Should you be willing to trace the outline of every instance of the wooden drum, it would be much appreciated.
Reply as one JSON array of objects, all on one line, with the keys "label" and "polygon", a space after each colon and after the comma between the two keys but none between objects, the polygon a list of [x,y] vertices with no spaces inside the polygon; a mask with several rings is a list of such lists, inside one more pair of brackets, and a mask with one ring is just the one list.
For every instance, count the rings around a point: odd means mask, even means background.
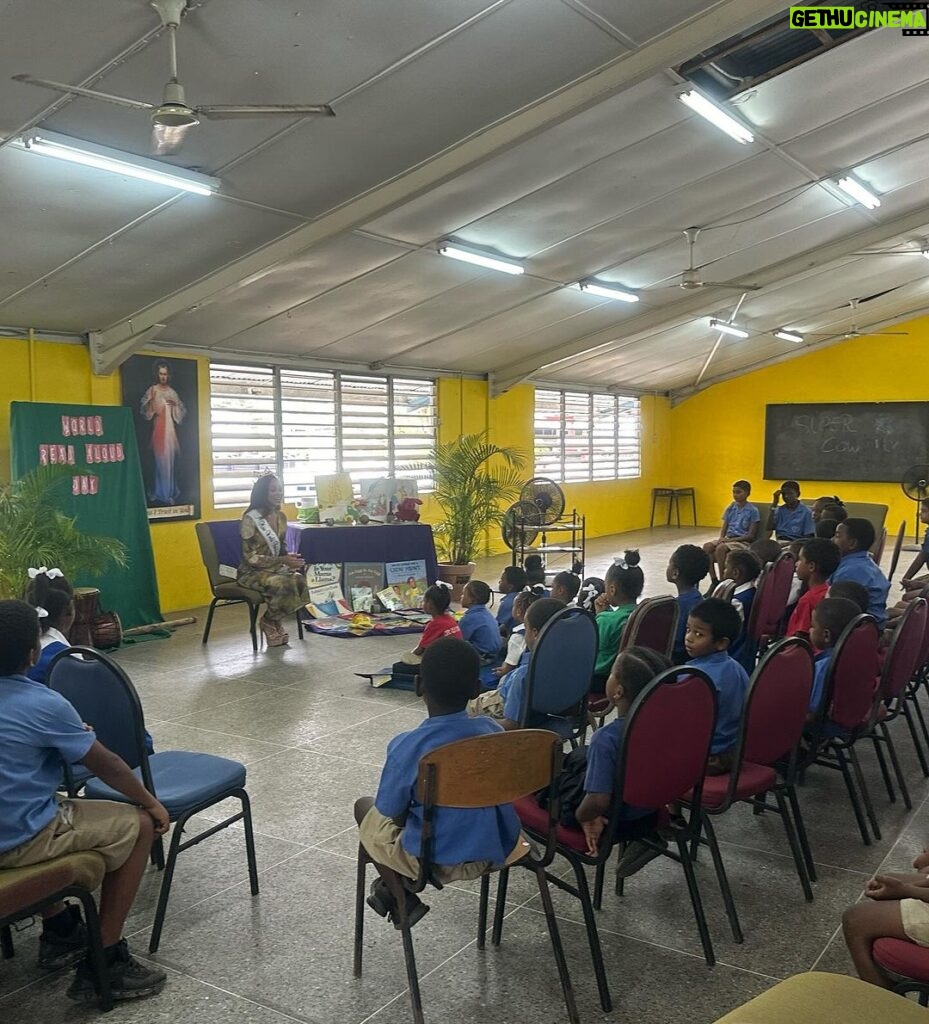
[{"label": "wooden drum", "polygon": [[119,616],[113,612],[98,614],[91,624],[91,646],[101,650],[115,649],[121,645],[123,633]]},{"label": "wooden drum", "polygon": [[100,616],[100,592],[98,588],[83,587],[74,589],[75,620],[70,631],[69,639],[72,645],[79,646],[93,646],[92,633],[91,628],[94,620]]}]

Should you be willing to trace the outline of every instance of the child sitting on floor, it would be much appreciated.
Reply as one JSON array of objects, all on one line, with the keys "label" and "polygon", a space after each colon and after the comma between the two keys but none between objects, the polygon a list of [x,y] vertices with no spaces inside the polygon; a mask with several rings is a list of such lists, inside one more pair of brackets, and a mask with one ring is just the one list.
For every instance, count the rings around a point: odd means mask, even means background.
[{"label": "child sitting on floor", "polygon": [[69,635],[75,616],[73,589],[64,576],[56,569],[38,571],[27,588],[28,603],[34,607],[39,617],[41,655],[27,673],[28,677],[39,683],[45,683],[49,665],[56,655],[70,646]]},{"label": "child sitting on floor", "polygon": [[[584,796],[575,813],[576,820],[584,831],[590,856],[596,856],[599,839],[607,822],[606,816],[611,803],[618,761],[621,755],[625,728],[625,718],[634,700],[655,677],[672,664],[665,656],[648,648],[633,646],[617,655],[606,683],[605,695],[616,710],[617,717],[594,732],[587,748],[586,769],[584,781]],[[622,820],[629,820],[644,817],[654,811],[623,805],[619,815]]]},{"label": "child sitting on floor", "polygon": [[487,607],[491,597],[490,587],[484,581],[472,580],[463,589],[461,604],[465,610],[458,623],[461,637],[477,651],[482,663],[480,681],[485,688],[496,684],[496,666],[499,661],[500,637],[496,619]]},{"label": "child sitting on floor", "polygon": [[574,573],[565,571],[557,573],[553,580],[550,595],[554,599],[563,601],[567,605],[574,605],[581,586],[580,578]]},{"label": "child sitting on floor", "polygon": [[597,656],[591,686],[591,692],[604,693],[606,682],[617,654],[623,630],[628,619],[634,610],[644,587],[644,574],[639,566],[640,556],[638,550],[627,550],[622,558],[617,557],[607,571],[605,578],[605,592],[595,600],[596,618],[599,639]]},{"label": "child sitting on floor", "polygon": [[837,546],[829,540],[818,538],[812,538],[804,541],[795,565],[795,575],[804,588],[789,619],[786,634],[808,636],[810,631],[813,610],[826,596],[829,587],[828,580],[839,564],[840,557]]},{"label": "child sitting on floor", "polygon": [[732,501],[725,509],[722,518],[722,526],[718,538],[704,543],[703,548],[711,558],[710,579],[713,586],[718,584],[716,568],[723,572],[727,551],[739,547],[748,547],[757,537],[760,524],[760,514],[756,506],[748,501],[751,491],[751,484],[745,480],[738,480],[732,486]]},{"label": "child sitting on floor", "polygon": [[886,618],[886,601],[890,585],[880,568],[871,557],[869,551],[875,540],[875,530],[871,522],[863,518],[849,518],[839,524],[836,530],[835,541],[841,555],[840,563],[829,582],[851,579],[865,586],[869,595],[868,613],[874,617],[880,629],[884,626]]},{"label": "child sitting on floor", "polygon": [[688,616],[685,643],[690,665],[705,672],[711,679],[717,691],[717,715],[710,756],[707,763],[707,775],[725,774],[730,770],[740,727],[744,703],[750,677],[745,669],[729,655],[729,648],[739,635],[741,624],[738,613],[729,602],[709,597],[696,606]]},{"label": "child sitting on floor", "polygon": [[872,954],[872,946],[880,938],[892,938],[910,942],[922,947],[929,947],[929,849],[925,849],[913,860],[914,875],[881,874],[869,879],[864,893],[869,899],[846,910],[842,920],[844,938],[858,974],[862,980],[880,987],[893,988],[898,979],[890,977],[877,965]]},{"label": "child sitting on floor", "polygon": [[527,584],[531,587],[541,587],[540,596],[549,596],[548,590],[545,586],[545,571],[542,556],[537,554],[530,554],[525,557],[523,565],[527,579]]},{"label": "child sitting on floor", "polygon": [[508,640],[504,663],[494,670],[495,677],[499,678],[514,670],[518,665],[526,646],[525,639],[525,616],[531,604],[540,599],[540,595],[536,594],[534,590],[524,590],[517,595],[513,605],[513,615],[517,624],[513,629]]},{"label": "child sitting on floor", "polygon": [[757,580],[762,568],[756,556],[749,549],[735,549],[727,555],[724,572],[726,579],[731,580],[736,584],[731,601],[732,605],[740,615],[742,627],[738,637],[729,650],[730,656],[740,663],[749,673],[754,669],[755,645],[749,641],[747,633],[751,609],[756,594]]},{"label": "child sitting on floor", "polygon": [[676,586],[679,615],[672,656],[675,665],[687,660],[684,642],[688,615],[693,608],[704,599],[697,587],[710,571],[710,557],[705,551],[693,544],[686,544],[678,547],[670,558],[666,573],[666,580]]},{"label": "child sitting on floor", "polygon": [[808,721],[814,720],[823,701],[826,675],[831,661],[835,645],[849,623],[862,614],[861,608],[848,598],[834,597],[826,597],[813,608],[809,636],[810,644],[817,653],[814,658],[814,679],[810,697]]},{"label": "child sitting on floor", "polygon": [[[484,716],[468,717],[465,705],[478,694],[479,657],[474,649],[459,639],[445,637],[429,645],[422,659],[419,688],[430,716],[415,729],[395,736],[389,743],[376,797],[359,798],[354,807],[360,842],[374,862],[380,877],[372,883],[368,905],[399,928],[396,903],[386,880],[399,875],[412,880],[418,876],[424,811],[416,788],[420,759],[439,747],[455,741],[501,731],[499,724]],[[436,807],[433,820],[433,855],[438,883],[474,878],[493,867],[502,867],[521,845],[519,821],[511,804],[477,808]],[[412,927],[429,911],[415,894],[405,892],[407,919]]]},{"label": "child sitting on floor", "polygon": [[392,666],[392,673],[396,676],[412,677],[419,674],[419,668],[424,651],[434,642],[443,638],[452,638],[461,639],[462,634],[457,619],[448,611],[451,601],[451,586],[442,582],[429,586],[423,597],[423,611],[431,616],[431,621],[425,625],[420,642],[413,651],[405,655]]},{"label": "child sitting on floor", "polygon": [[[141,964],[130,955],[122,931],[150,855],[154,836],[168,832],[169,812],[146,790],[122,759],[103,746],[64,697],[25,676],[39,656],[39,624],[36,610],[22,601],[0,601],[0,794],[0,870],[41,864],[69,853],[94,851],[104,860],[106,871],[99,902],[100,929],[113,998],[122,1000],[155,994],[162,989],[167,976],[159,967]],[[87,957],[87,933],[78,908],[59,903],[42,911],[43,929],[39,941],[39,966],[53,971],[78,961],[76,975],[66,994],[72,999],[85,1001],[97,998],[95,971]],[[128,803],[58,797],[62,761],[81,764],[127,799]]]},{"label": "child sitting on floor", "polygon": [[528,584],[526,572],[522,567],[513,565],[503,568],[498,585],[498,592],[504,595],[500,602],[496,617],[500,634],[506,640],[515,624],[512,614],[512,606],[517,593],[523,590]]}]

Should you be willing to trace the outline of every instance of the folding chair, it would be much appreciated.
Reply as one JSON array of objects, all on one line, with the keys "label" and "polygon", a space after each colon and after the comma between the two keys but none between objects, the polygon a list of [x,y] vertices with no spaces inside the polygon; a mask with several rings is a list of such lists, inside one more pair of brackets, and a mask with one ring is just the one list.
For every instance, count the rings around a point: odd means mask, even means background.
[{"label": "folding chair", "polygon": [[919,1006],[929,1007],[929,949],[912,942],[891,938],[879,938],[872,945],[872,955],[875,961],[894,982],[892,992],[902,995],[912,992],[917,993]]},{"label": "folding chair", "polygon": [[519,723],[521,727],[539,727],[553,730],[572,745],[582,744],[587,727],[587,695],[597,656],[598,636],[596,624],[582,608],[567,607],[561,610],[546,623],[540,632],[530,658]]},{"label": "folding chair", "polygon": [[[929,748],[929,730],[918,699],[920,689],[924,687],[929,688],[929,617],[927,623],[922,645],[917,660],[917,666],[906,690],[905,697],[906,702],[912,705],[912,711],[921,728],[921,732],[927,748]],[[929,601],[929,586],[925,586],[920,592],[918,596]]]},{"label": "folding chair", "polygon": [[[559,825],[555,831],[555,852],[564,857],[574,871],[574,885],[547,871],[548,882],[580,900],[603,1011],[609,1012],[612,1006],[593,907],[600,907],[605,866],[614,846],[635,838],[648,842],[647,833],[653,830],[657,817],[668,817],[663,808],[691,793],[695,806],[699,806],[706,763],[710,751],[716,715],[716,691],[708,676],[689,666],[678,666],[661,673],[636,698],[626,719],[623,744],[606,826],[600,838],[597,856],[587,854],[587,841],[581,828]],[[679,852],[654,848],[682,866],[707,964],[713,966],[715,958],[688,845],[700,834],[700,815],[692,810],[689,820],[681,824],[667,823]],[[540,839],[547,835],[547,814],[533,797],[516,801],[515,806],[527,833]],[[656,809],[656,816],[645,819],[621,820],[622,805]],[[501,873],[494,927],[496,936],[501,928],[507,871]],[[596,867],[595,893],[592,901],[584,866]]]},{"label": "folding chair", "polygon": [[[148,790],[164,805],[174,826],[167,857],[149,947],[153,954],[158,948],[178,854],[237,822],[243,821],[251,895],[259,893],[250,803],[245,789],[246,769],[240,762],[208,754],[175,750],[148,755],[145,747],[143,710],[137,691],[122,668],[105,655],[91,648],[76,647],[60,652],[50,664],[48,686],[69,700],[83,720],[92,723],[100,741],[125,761]],[[182,843],[182,838],[189,819],[229,797],[239,799],[241,810]],[[128,802],[124,796],[93,777],[84,786],[84,798]]]},{"label": "folding chair", "polygon": [[784,617],[793,579],[795,559],[789,549],[785,549],[760,575],[755,595],[745,628],[747,650],[745,658],[751,657],[752,663],[762,654],[770,643],[779,638],[783,631]]},{"label": "folding chair", "polygon": [[0,949],[5,960],[14,956],[10,926],[18,920],[39,914],[44,909],[70,896],[81,902],[88,937],[88,951],[96,977],[100,1009],[105,1012],[113,1008],[113,1000],[101,937],[97,907],[92,893],[100,886],[105,874],[105,862],[100,855],[91,851],[70,854],[26,867],[0,869]]},{"label": "folding chair", "polygon": [[905,718],[924,776],[929,777],[929,766],[917,734],[912,714],[905,696],[906,689],[918,666],[918,661],[926,633],[929,605],[925,599],[918,598],[910,602],[899,622],[884,658],[878,691],[878,698],[874,706],[874,719],[869,735],[872,740],[890,802],[895,802],[895,792],[880,745],[886,745],[905,807],[912,810],[912,804],[888,724],[901,715]]},{"label": "folding chair", "polygon": [[[417,781],[417,797],[424,807],[419,877],[389,883],[397,906],[414,1022],[423,1024],[424,1018],[410,925],[406,916],[404,892],[423,892],[432,874],[433,822],[437,807],[482,808],[511,803],[544,787],[552,787],[561,769],[561,743],[550,731],[530,729],[495,733],[457,741],[438,748],[420,760]],[[569,1019],[574,1024],[579,1021],[574,995],[556,919],[545,869],[554,856],[554,836],[558,801],[545,814],[547,822],[544,832],[545,851],[542,856],[533,848],[510,866],[523,867],[535,873]],[[353,974],[360,978],[362,969],[367,864],[375,862],[359,843],[356,881]],[[489,895],[489,873],[482,875],[477,942],[478,949],[484,949]],[[506,889],[502,886],[497,898],[497,913],[502,913]],[[495,916],[493,945],[499,945],[500,937]]]},{"label": "folding chair", "polygon": [[[254,651],[258,650],[257,620],[261,605],[264,601],[264,597],[259,591],[244,587],[234,580],[220,574],[220,563],[210,522],[198,522],[195,527],[203,564],[206,570],[213,597],[210,604],[201,643],[207,644],[216,608],[246,603],[249,611],[249,629]],[[296,616],[297,631],[300,639],[304,639],[302,620],[298,609]]]},{"label": "folding chair", "polygon": [[[727,774],[706,777],[698,807],[706,839],[695,840],[691,852],[695,856],[698,841],[708,844],[715,866],[723,862],[710,817],[726,812],[734,803],[744,801],[758,808],[772,810],[781,816],[786,836],[805,898],[811,902],[813,897],[807,865],[809,847],[795,789],[797,753],[807,715],[814,674],[812,653],[807,641],[792,636],[769,648],[753,674],[746,698],[739,738],[731,771]],[[742,931],[728,881],[722,893],[735,940],[742,942]],[[784,777],[780,779],[774,765],[787,759]],[[765,800],[768,792],[774,795],[774,805]],[[725,872],[716,871],[720,880],[726,879]]]},{"label": "folding chair", "polygon": [[879,682],[879,633],[875,620],[870,616],[862,614],[853,619],[843,632],[834,648],[824,685],[824,697],[813,724],[807,731],[808,748],[799,767],[802,772],[814,764],[841,771],[864,845],[870,845],[871,840],[863,811],[868,815],[875,838],[882,838],[855,748],[856,741],[870,732],[873,710]]},{"label": "folding chair", "polygon": [[905,520],[900,523],[894,546],[888,576],[888,581],[892,581],[895,572],[898,564],[899,558],[905,538],[906,524]]}]

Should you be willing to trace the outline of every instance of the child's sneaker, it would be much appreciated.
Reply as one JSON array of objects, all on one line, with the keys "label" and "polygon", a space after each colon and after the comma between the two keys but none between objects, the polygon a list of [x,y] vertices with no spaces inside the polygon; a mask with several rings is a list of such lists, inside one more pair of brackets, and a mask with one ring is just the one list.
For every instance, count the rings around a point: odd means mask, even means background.
[{"label": "child's sneaker", "polygon": [[[115,948],[115,956],[108,968],[111,990],[114,1001],[146,997],[160,992],[166,981],[166,973],[158,968],[142,964],[129,953],[126,941],[122,939]],[[91,1001],[98,998],[99,994],[93,969],[86,957],[78,965],[74,980],[67,991],[67,997],[77,1001]]]},{"label": "child's sneaker", "polygon": [[71,931],[64,935],[45,927],[39,938],[38,964],[41,969],[51,971],[66,967],[76,962],[86,953],[88,940],[86,928],[82,920],[80,908],[75,905],[67,905],[65,913],[71,918]]},{"label": "child's sneaker", "polygon": [[[369,895],[366,900],[367,904],[381,917],[388,917],[396,929],[400,930],[401,926],[395,900],[386,882],[381,878],[377,878],[372,882]],[[412,927],[422,919],[429,910],[429,906],[425,904],[413,893],[405,891],[406,911],[409,926]]]}]

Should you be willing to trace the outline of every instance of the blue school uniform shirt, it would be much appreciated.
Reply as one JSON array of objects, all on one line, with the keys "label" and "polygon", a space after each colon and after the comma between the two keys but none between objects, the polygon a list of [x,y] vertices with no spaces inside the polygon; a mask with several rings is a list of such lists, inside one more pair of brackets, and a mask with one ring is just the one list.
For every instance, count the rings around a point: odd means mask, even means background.
[{"label": "blue school uniform shirt", "polygon": [[502,677],[498,690],[503,700],[503,716],[512,721],[519,722],[528,673],[529,662],[531,657],[531,651],[527,648],[520,657],[517,667]]},{"label": "blue school uniform shirt", "polygon": [[838,567],[829,579],[830,584],[842,580],[851,580],[862,584],[868,590],[869,602],[867,612],[875,618],[879,627],[883,629],[886,618],[886,599],[891,585],[879,567],[866,551],[855,551],[843,556]]},{"label": "blue school uniform shirt", "polygon": [[791,510],[785,505],[779,505],[774,512],[774,528],[776,540],[795,540],[805,537],[814,535],[815,529],[811,509],[801,503],[795,508]]},{"label": "blue school uniform shirt", "polygon": [[71,764],[82,760],[96,740],[95,733],[87,730],[73,706],[61,695],[22,675],[0,677],[0,853],[13,849],[32,839],[56,817],[58,805],[55,795],[61,784],[63,761]]},{"label": "blue school uniform shirt", "polygon": [[823,699],[824,694],[825,680],[831,660],[833,649],[830,648],[822,651],[814,657],[814,675],[809,706],[809,710],[812,714],[818,711]]},{"label": "blue school uniform shirt", "polygon": [[722,518],[725,525],[725,532],[724,536],[730,538],[747,536],[752,525],[760,520],[760,513],[755,505],[747,501],[742,508],[733,500],[724,511]]},{"label": "blue school uniform shirt", "polygon": [[733,749],[737,742],[749,677],[745,669],[724,650],[689,661],[689,665],[706,673],[712,681],[717,691],[717,717],[710,753],[717,754]]},{"label": "blue school uniform shirt", "polygon": [[[405,819],[401,840],[404,849],[415,856],[420,856],[422,831],[422,805],[417,798],[416,785],[420,758],[441,746],[463,739],[502,731],[500,724],[486,716],[470,717],[465,710],[452,714],[430,717],[412,731],[400,734],[390,741],[375,801],[378,811],[389,818]],[[481,808],[437,807],[432,822],[434,830],[433,859],[437,865],[447,866],[476,861],[488,861],[500,866],[516,845],[520,827],[518,817],[510,804]]]},{"label": "blue school uniform shirt", "polygon": [[750,673],[753,669],[753,664],[755,655],[754,644],[748,640],[747,629],[752,605],[757,591],[756,584],[752,583],[747,585],[743,585],[745,589],[737,588],[732,597],[732,603],[740,613],[742,620],[742,629],[736,641],[728,650],[729,655],[743,666]]},{"label": "blue school uniform shirt", "polygon": [[471,644],[484,660],[491,662],[482,666],[479,679],[485,686],[492,685],[496,680],[493,670],[494,665],[499,663],[501,640],[497,621],[486,605],[476,605],[467,608],[458,624],[461,631],[462,639]]},{"label": "blue school uniform shirt", "polygon": [[512,607],[518,592],[512,592],[507,594],[503,595],[498,608],[496,618],[498,625],[503,631],[504,635],[508,636],[512,629],[517,624],[512,614]]},{"label": "blue school uniform shirt", "polygon": [[[624,718],[617,718],[596,731],[591,738],[588,749],[584,789],[586,793],[613,794],[617,766],[624,738],[625,722]],[[636,819],[650,814],[654,811],[623,804],[619,817],[624,820]]]},{"label": "blue school uniform shirt", "polygon": [[53,641],[42,648],[40,656],[38,660],[28,671],[27,676],[34,681],[45,684],[50,663],[59,652],[68,649],[68,644],[57,641]]},{"label": "blue school uniform shirt", "polygon": [[679,594],[676,599],[679,607],[679,617],[673,651],[673,659],[677,664],[687,660],[686,651],[684,647],[684,639],[686,631],[687,619],[694,607],[702,601],[703,597],[698,589],[695,587]]}]

